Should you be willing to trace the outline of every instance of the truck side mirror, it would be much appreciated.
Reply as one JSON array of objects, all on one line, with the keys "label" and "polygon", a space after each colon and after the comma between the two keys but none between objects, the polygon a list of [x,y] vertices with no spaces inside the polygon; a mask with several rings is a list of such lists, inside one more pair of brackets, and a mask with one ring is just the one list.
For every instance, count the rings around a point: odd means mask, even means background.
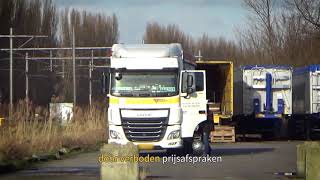
[{"label": "truck side mirror", "polygon": [[187,78],[187,86],[188,88],[193,86],[193,76],[192,75],[188,75]]},{"label": "truck side mirror", "polygon": [[104,72],[103,71],[102,80],[102,93],[109,93],[109,76]]},{"label": "truck side mirror", "polygon": [[194,87],[193,89],[194,84],[194,80],[192,75],[188,75],[187,78],[187,93],[188,95],[193,93],[194,91]]},{"label": "truck side mirror", "polygon": [[116,72],[115,75],[115,79],[117,80],[121,80],[122,78],[122,74],[120,72]]},{"label": "truck side mirror", "polygon": [[186,71],[187,72],[182,72],[181,75],[181,96],[187,98],[188,98],[189,95],[195,92],[196,88],[195,81],[196,81],[195,77],[195,73],[194,72],[190,72]]}]

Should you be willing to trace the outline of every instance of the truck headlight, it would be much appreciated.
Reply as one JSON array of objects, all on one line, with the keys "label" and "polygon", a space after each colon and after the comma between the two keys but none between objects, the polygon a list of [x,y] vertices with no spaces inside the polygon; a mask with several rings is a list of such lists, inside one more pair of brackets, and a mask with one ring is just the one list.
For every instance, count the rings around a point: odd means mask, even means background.
[{"label": "truck headlight", "polygon": [[117,132],[113,130],[108,131],[110,132],[109,135],[111,139],[121,139],[121,137],[120,133]]},{"label": "truck headlight", "polygon": [[180,138],[180,130],[176,130],[174,131],[173,131],[169,134],[167,139],[169,140],[173,139],[177,139]]}]

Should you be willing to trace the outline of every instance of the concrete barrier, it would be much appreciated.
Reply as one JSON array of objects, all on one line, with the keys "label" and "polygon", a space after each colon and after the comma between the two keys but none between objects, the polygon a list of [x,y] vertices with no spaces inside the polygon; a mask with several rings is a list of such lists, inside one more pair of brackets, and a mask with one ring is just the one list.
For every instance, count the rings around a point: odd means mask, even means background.
[{"label": "concrete barrier", "polygon": [[297,176],[300,177],[305,177],[306,161],[306,159],[305,144],[299,144],[301,145],[297,145]]},{"label": "concrete barrier", "polygon": [[306,151],[306,179],[311,180],[320,180],[320,144],[319,146],[315,148],[316,147],[308,148]]},{"label": "concrete barrier", "polygon": [[308,180],[319,180],[320,178],[320,143],[318,142],[304,142],[306,143],[297,146],[297,173],[298,177],[301,177]]},{"label": "concrete barrier", "polygon": [[137,146],[136,146],[132,143],[128,143],[127,145],[109,144],[105,144],[101,149],[101,153],[98,160],[100,162],[101,166],[100,172],[101,174],[101,180],[138,180],[139,178],[139,166],[137,161],[134,161],[133,157],[138,157],[139,155],[139,151]]}]

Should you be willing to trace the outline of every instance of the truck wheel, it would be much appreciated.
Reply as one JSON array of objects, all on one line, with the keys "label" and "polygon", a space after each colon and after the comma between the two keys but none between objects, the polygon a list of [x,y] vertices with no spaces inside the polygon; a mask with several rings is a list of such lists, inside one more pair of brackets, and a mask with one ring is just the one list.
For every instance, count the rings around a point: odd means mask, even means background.
[{"label": "truck wheel", "polygon": [[194,139],[194,141],[192,143],[192,147],[193,155],[198,156],[202,156],[204,153],[204,144],[202,140],[200,139]]},{"label": "truck wheel", "polygon": [[192,142],[192,147],[193,153],[194,155],[201,156],[209,154],[210,156],[211,150],[209,140],[209,133],[205,131],[203,133],[202,131],[201,138],[194,139],[193,144]]},{"label": "truck wheel", "polygon": [[283,118],[281,119],[280,128],[280,138],[283,139],[288,139],[288,121],[290,121],[288,117]]}]

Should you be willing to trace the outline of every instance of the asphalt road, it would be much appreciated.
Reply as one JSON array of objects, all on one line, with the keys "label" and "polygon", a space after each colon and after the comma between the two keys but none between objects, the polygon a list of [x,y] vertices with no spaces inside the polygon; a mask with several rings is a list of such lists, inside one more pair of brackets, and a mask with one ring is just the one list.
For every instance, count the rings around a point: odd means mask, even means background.
[{"label": "asphalt road", "polygon": [[[214,149],[211,156],[221,157],[222,161],[214,163],[180,163],[174,164],[170,163],[162,164],[162,162],[156,163],[145,163],[140,165],[146,170],[148,179],[162,180],[166,179],[170,180],[177,179],[209,180],[219,179],[244,180],[257,179],[261,180],[280,179],[288,179],[283,175],[276,175],[276,173],[295,172],[296,160],[296,145],[302,143],[297,141],[291,142],[285,142],[259,142],[224,144],[212,144]],[[37,167],[33,169],[21,171],[13,174],[9,174],[4,176],[0,176],[1,180],[38,180],[46,179],[50,180],[63,179],[77,180],[92,179],[99,179],[99,165],[98,160],[99,152],[95,152],[78,155],[68,159],[48,162],[37,165]]]}]

